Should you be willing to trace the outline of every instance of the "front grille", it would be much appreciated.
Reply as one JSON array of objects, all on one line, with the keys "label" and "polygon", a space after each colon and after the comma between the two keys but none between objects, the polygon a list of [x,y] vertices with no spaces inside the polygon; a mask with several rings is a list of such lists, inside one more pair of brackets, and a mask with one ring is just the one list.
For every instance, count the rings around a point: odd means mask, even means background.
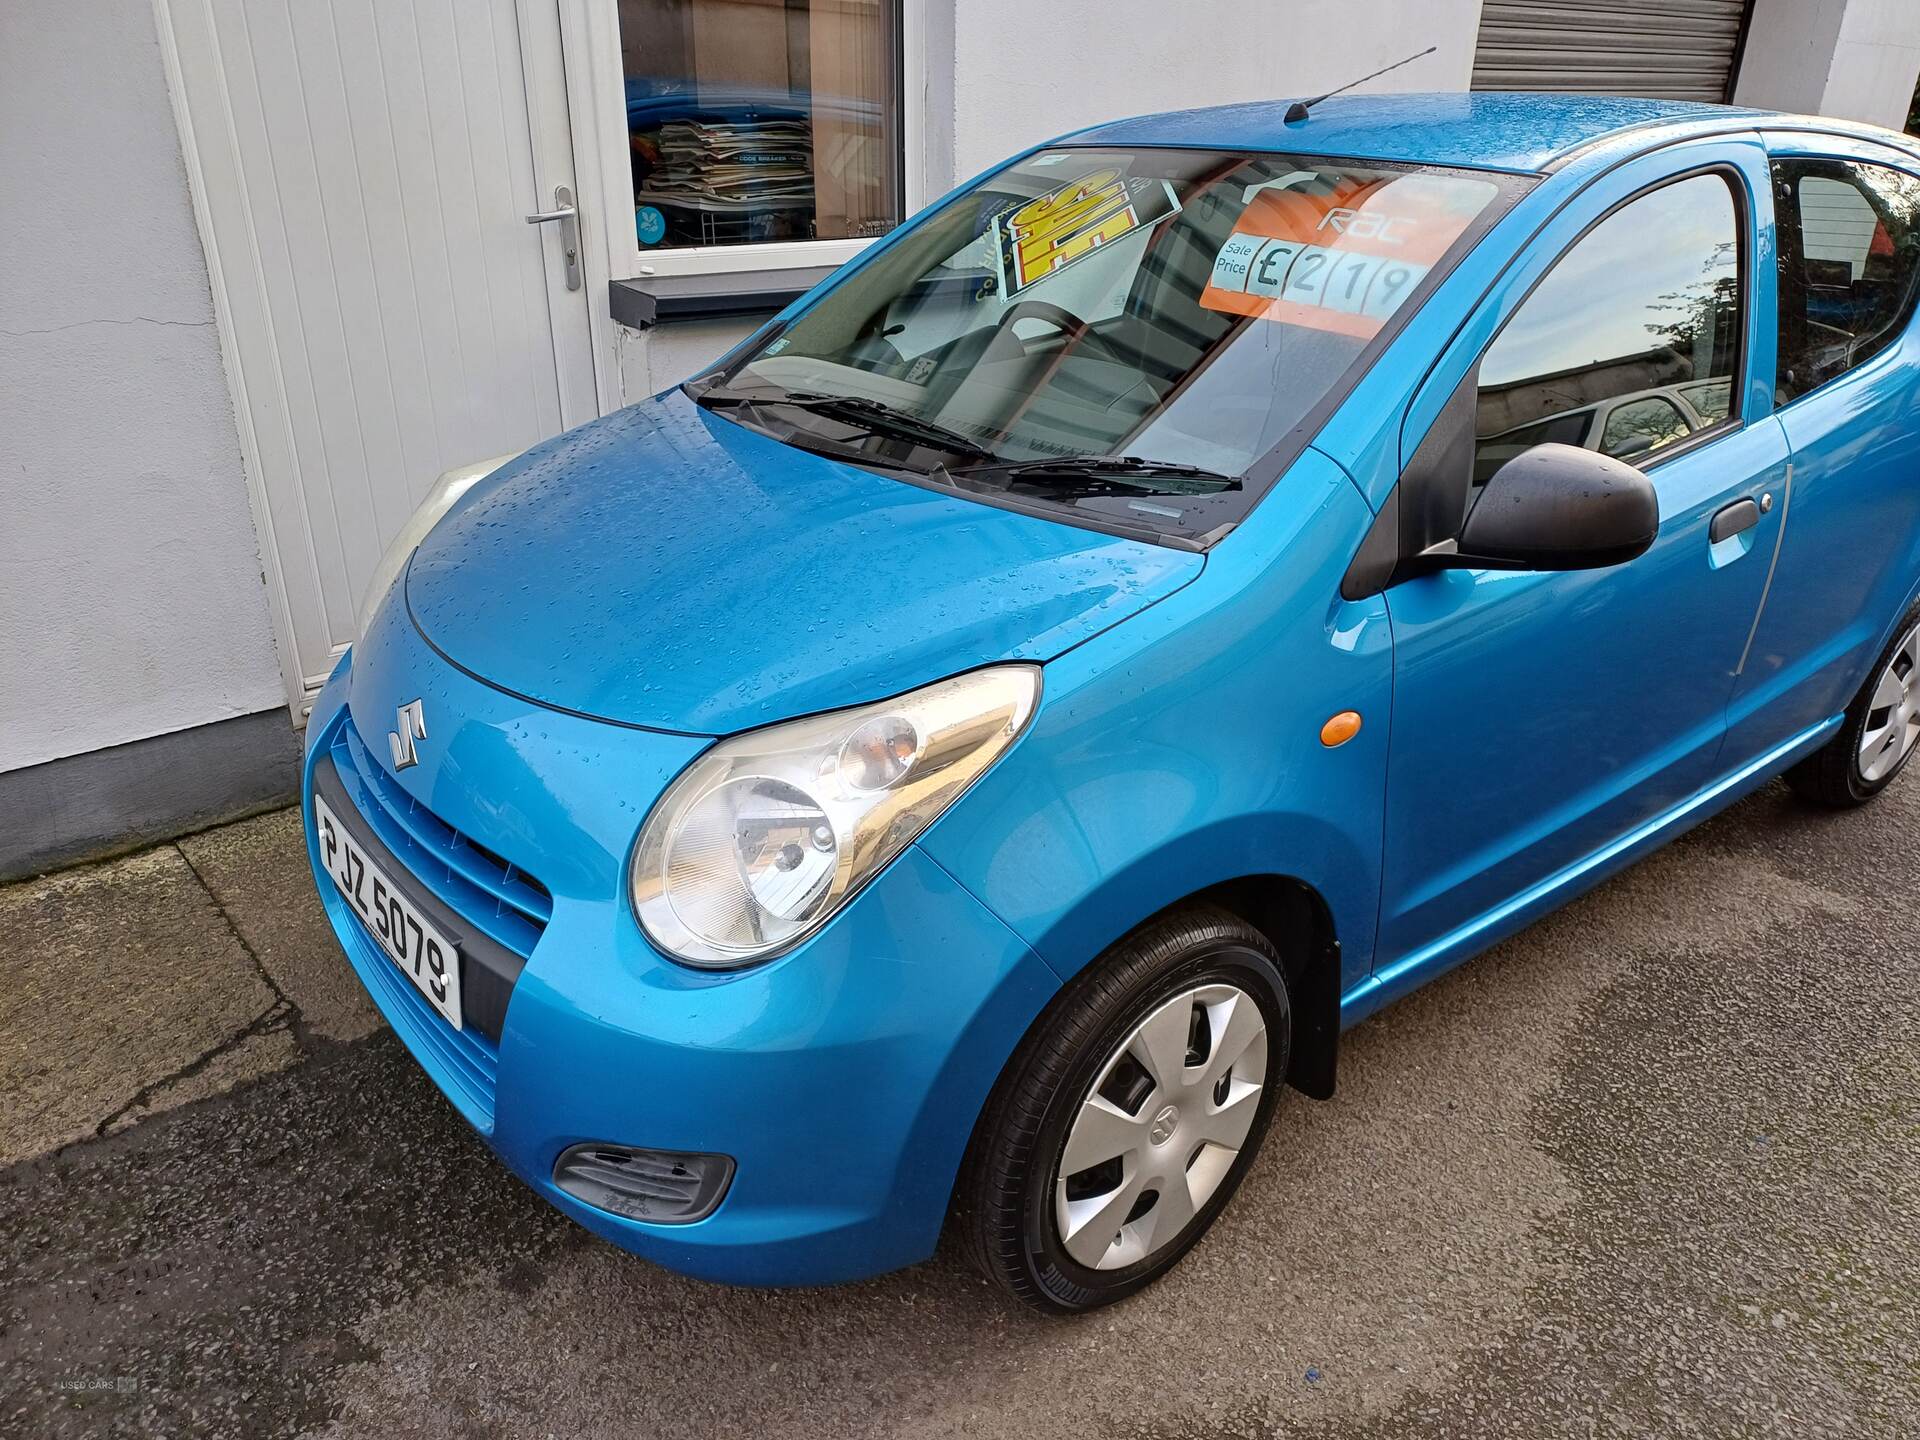
[{"label": "front grille", "polygon": [[353,914],[354,942],[358,945],[357,968],[375,1002],[408,1047],[467,1118],[482,1133],[490,1134],[493,1128],[498,1064],[498,1047],[471,1028],[456,1031],[429,1004]]},{"label": "front grille", "polygon": [[314,772],[314,786],[347,822],[347,806],[365,828],[359,839],[395,877],[412,879],[411,896],[460,945],[463,1029],[456,1030],[443,1019],[391,961],[350,907],[356,967],[381,1009],[449,1095],[479,1129],[491,1131],[499,1039],[513,986],[551,916],[551,896],[541,882],[449,825],[407,794],[377,762],[343,713]]},{"label": "front grille", "polygon": [[439,894],[456,912],[523,959],[530,955],[551,917],[551,895],[540,882],[444,822],[402,789],[372,757],[350,719],[343,721],[332,745],[335,768],[358,777],[375,805],[366,817],[409,871]]}]

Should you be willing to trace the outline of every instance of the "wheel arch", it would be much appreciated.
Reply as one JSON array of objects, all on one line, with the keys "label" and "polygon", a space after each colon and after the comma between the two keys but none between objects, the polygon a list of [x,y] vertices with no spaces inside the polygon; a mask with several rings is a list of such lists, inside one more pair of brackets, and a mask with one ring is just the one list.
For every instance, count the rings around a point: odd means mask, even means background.
[{"label": "wheel arch", "polygon": [[1258,872],[1212,882],[1168,900],[1125,927],[1071,973],[1057,994],[1035,1015],[1008,1056],[1001,1077],[1027,1049],[1032,1036],[1046,1024],[1080,978],[1131,937],[1177,911],[1198,906],[1222,909],[1258,930],[1280,955],[1295,1013],[1295,1030],[1287,1082],[1312,1098],[1325,1099],[1333,1095],[1340,1028],[1341,945],[1331,907],[1319,890],[1307,881],[1291,874]]},{"label": "wheel arch", "polygon": [[1128,927],[1076,972],[1034,1016],[1008,1056],[975,1120],[951,1185],[947,1215],[949,1222],[963,1208],[963,1192],[978,1155],[984,1129],[995,1109],[995,1096],[1075,987],[1074,982],[1096,968],[1107,955],[1137,933],[1182,910],[1197,907],[1223,910],[1263,934],[1281,959],[1295,1018],[1287,1083],[1313,1099],[1329,1099],[1334,1092],[1340,1029],[1341,951],[1332,910],[1316,887],[1294,875],[1260,872],[1213,882],[1167,903]]},{"label": "wheel arch", "polygon": [[1294,1010],[1294,1034],[1287,1083],[1313,1099],[1328,1099],[1334,1094],[1340,1030],[1341,949],[1331,909],[1315,887],[1294,876],[1275,874],[1251,874],[1211,885],[1167,907],[1142,923],[1150,923],[1171,910],[1197,904],[1213,906],[1230,912],[1264,934],[1281,958]]}]

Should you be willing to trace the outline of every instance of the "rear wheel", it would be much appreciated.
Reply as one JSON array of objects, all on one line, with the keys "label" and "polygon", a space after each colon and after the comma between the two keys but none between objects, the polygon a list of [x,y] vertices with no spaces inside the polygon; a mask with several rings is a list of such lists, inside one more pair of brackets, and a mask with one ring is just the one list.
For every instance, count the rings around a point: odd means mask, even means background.
[{"label": "rear wheel", "polygon": [[1864,804],[1892,781],[1910,759],[1920,739],[1920,609],[1908,613],[1898,634],[1878,659],[1871,674],[1850,705],[1840,731],[1823,748],[1787,772],[1787,781],[1797,793],[1815,802],[1836,807],[1850,807]]},{"label": "rear wheel", "polygon": [[1256,1154],[1287,1068],[1292,1026],[1286,984],[1278,958],[1263,935],[1227,912],[1197,908],[1170,915],[1129,937],[1074,982],[1015,1056],[982,1118],[959,1193],[958,1217],[979,1268],[1018,1298],[1045,1311],[1074,1312],[1111,1303],[1145,1286],[1179,1261],[1222,1211]]}]

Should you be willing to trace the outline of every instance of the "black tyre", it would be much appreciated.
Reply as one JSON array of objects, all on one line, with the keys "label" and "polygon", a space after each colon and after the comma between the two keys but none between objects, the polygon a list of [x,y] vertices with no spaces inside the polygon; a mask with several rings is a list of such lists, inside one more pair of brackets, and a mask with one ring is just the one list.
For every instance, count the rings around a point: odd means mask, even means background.
[{"label": "black tyre", "polygon": [[1043,1016],[1006,1069],[979,1123],[956,1196],[956,1221],[977,1265],[1011,1294],[1038,1309],[1059,1313],[1083,1311],[1125,1298],[1171,1268],[1202,1236],[1231,1197],[1257,1153],[1287,1070],[1292,1016],[1282,964],[1264,935],[1224,910],[1194,907],[1163,917],[1126,938],[1074,980]]},{"label": "black tyre", "polygon": [[1891,783],[1911,757],[1920,738],[1920,606],[1909,612],[1847,709],[1845,723],[1826,745],[1786,773],[1787,782],[1801,797],[1826,806],[1846,808],[1864,804]]}]

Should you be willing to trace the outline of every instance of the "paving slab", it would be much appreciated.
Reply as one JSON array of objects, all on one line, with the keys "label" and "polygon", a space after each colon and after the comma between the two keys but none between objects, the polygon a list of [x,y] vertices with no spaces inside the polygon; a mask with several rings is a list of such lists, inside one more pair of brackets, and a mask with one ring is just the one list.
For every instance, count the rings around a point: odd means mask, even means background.
[{"label": "paving slab", "polygon": [[0,1160],[14,1160],[53,1149],[125,1121],[213,1093],[291,1059],[284,1006],[177,849],[169,847],[0,889],[0,935],[7,936],[7,970],[0,1000]]},{"label": "paving slab", "polygon": [[268,975],[298,1014],[297,1030],[305,1037],[338,1041],[354,1040],[384,1025],[329,928],[307,860],[300,810],[290,808],[187,837],[178,845]]}]

